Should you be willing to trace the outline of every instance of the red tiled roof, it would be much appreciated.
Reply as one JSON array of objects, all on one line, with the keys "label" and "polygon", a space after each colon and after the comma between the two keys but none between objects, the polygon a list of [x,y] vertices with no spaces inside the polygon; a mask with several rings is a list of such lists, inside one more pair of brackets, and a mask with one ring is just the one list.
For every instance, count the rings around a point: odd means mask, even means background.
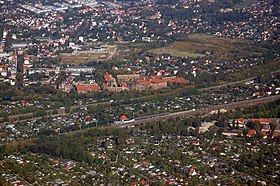
[{"label": "red tiled roof", "polygon": [[159,76],[150,76],[151,79],[158,79],[162,77]]},{"label": "red tiled roof", "polygon": [[75,87],[77,87],[77,90],[78,92],[83,91],[91,92],[92,91],[99,91],[99,86],[96,84],[79,84]]},{"label": "red tiled roof", "polygon": [[17,61],[17,57],[15,56],[13,56],[12,59],[12,61]]},{"label": "red tiled roof", "polygon": [[199,143],[199,141],[195,140],[193,140],[192,143],[194,145],[198,145]]},{"label": "red tiled roof", "polygon": [[165,83],[167,81],[160,79],[156,78],[152,78],[151,81],[153,83],[159,84],[160,83]]},{"label": "red tiled roof", "polygon": [[267,136],[267,132],[265,131],[260,131],[260,134],[264,136]]},{"label": "red tiled roof", "polygon": [[137,84],[142,84],[148,87],[148,86],[152,85],[152,83],[148,81],[144,80],[140,80],[142,79],[138,80],[137,79]]},{"label": "red tiled roof", "polygon": [[250,137],[256,134],[256,130],[250,129],[249,131],[248,129],[247,136],[249,136]]},{"label": "red tiled roof", "polygon": [[218,150],[219,148],[219,146],[215,145],[214,147],[213,145],[213,150]]},{"label": "red tiled roof", "polygon": [[123,87],[128,87],[126,82],[122,82],[121,85]]},{"label": "red tiled roof", "polygon": [[183,78],[177,78],[177,82],[180,83],[188,83],[189,81]]},{"label": "red tiled roof", "polygon": [[144,161],[143,160],[142,164],[145,165],[150,164],[148,162]]},{"label": "red tiled roof", "polygon": [[99,160],[100,158],[105,159],[107,158],[107,155],[103,154],[102,154],[98,156]]},{"label": "red tiled roof", "polygon": [[270,119],[259,118],[259,119],[254,118],[250,120],[253,122],[257,122],[264,123],[270,123],[273,121]]},{"label": "red tiled roof", "polygon": [[105,89],[109,87],[108,84],[104,83],[103,84],[103,88]]},{"label": "red tiled roof", "polygon": [[181,77],[173,76],[169,76],[171,77],[164,77],[163,80],[165,80],[170,83],[188,83],[189,81]]},{"label": "red tiled roof", "polygon": [[167,183],[170,184],[170,185],[175,183],[175,180],[167,180]]},{"label": "red tiled roof", "polygon": [[123,114],[120,118],[121,121],[125,121],[129,119],[124,115]]},{"label": "red tiled roof", "polygon": [[8,68],[8,66],[6,65],[0,65],[0,68],[5,69],[3,68]]},{"label": "red tiled roof", "polygon": [[243,123],[244,122],[244,118],[240,118],[239,117],[238,122],[242,122]]},{"label": "red tiled roof", "polygon": [[255,96],[259,96],[260,94],[260,92],[255,92],[255,94],[254,92]]},{"label": "red tiled roof", "polygon": [[114,80],[114,79],[111,74],[105,74],[104,77],[105,81],[109,82]]},{"label": "red tiled roof", "polygon": [[142,180],[141,179],[140,184],[144,185],[148,183],[144,180]]},{"label": "red tiled roof", "polygon": [[192,169],[191,169],[189,172],[189,174],[192,174],[196,171]]}]

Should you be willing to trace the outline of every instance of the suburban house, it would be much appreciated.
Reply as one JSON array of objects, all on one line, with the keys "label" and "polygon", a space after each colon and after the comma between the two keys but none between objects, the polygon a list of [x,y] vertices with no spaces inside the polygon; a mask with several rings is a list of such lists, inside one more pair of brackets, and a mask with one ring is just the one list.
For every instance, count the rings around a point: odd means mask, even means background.
[{"label": "suburban house", "polygon": [[247,136],[248,137],[254,137],[252,136],[256,135],[256,130],[252,129],[250,129],[249,131],[248,129]]},{"label": "suburban house", "polygon": [[232,127],[233,127],[233,126],[241,128],[245,128],[246,122],[245,124],[245,119],[243,118],[239,118],[236,120],[234,120],[228,124]]}]

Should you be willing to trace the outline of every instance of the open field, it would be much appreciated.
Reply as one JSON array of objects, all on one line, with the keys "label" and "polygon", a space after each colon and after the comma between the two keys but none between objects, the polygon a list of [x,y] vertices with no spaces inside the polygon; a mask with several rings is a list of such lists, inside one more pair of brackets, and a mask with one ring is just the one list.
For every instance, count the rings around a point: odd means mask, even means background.
[{"label": "open field", "polygon": [[70,54],[71,53],[66,53],[60,54],[61,62],[62,65],[69,64],[73,64],[77,65],[85,63],[92,61],[109,61],[113,59],[113,60],[124,61],[130,59],[135,53],[139,53],[143,48],[145,48],[146,43],[132,43],[128,42],[130,43],[121,43],[101,45],[100,47],[96,47],[97,49],[90,50],[76,51]]},{"label": "open field", "polygon": [[244,40],[238,39],[231,39],[222,37],[206,35],[207,34],[191,34],[186,37],[185,41],[177,41],[168,46],[161,48],[154,49],[149,51],[150,52],[158,54],[169,54],[173,56],[182,57],[202,57],[206,55],[206,53],[210,53],[210,57],[215,59],[215,61],[229,60],[238,58],[254,56],[258,56],[267,51],[267,49],[261,48],[261,46],[251,41]]},{"label": "open field", "polygon": [[181,49],[188,46],[182,46],[189,43],[179,42],[175,42],[170,46],[156,49],[150,50],[150,52],[158,54],[169,54],[173,56],[182,57],[192,57],[194,58],[199,57],[203,57],[206,55],[202,54],[193,52],[188,52],[187,50]]},{"label": "open field", "polygon": [[123,60],[127,60],[131,59],[134,54],[138,53],[145,47],[146,43],[133,43],[129,42],[127,43],[120,43],[118,44],[118,48],[117,52],[113,57],[113,59],[116,59],[121,61]]},{"label": "open field", "polygon": [[103,45],[105,46],[97,47],[97,48],[93,50],[75,51],[70,54],[68,53],[60,54],[61,59],[61,63],[62,65],[69,64],[77,64],[75,65],[86,63],[92,61],[104,61],[114,58],[112,57],[116,54],[118,47],[115,45]]},{"label": "open field", "polygon": [[222,37],[214,36],[203,34],[190,34],[182,41],[178,41],[174,42],[168,46],[149,50],[149,47],[147,43],[120,43],[104,45],[93,50],[77,51],[70,54],[61,54],[61,65],[70,64],[77,64],[75,65],[86,63],[92,61],[107,61],[112,60],[125,61],[131,59],[136,55],[143,52],[147,50],[150,52],[158,54],[169,54],[173,56],[182,57],[203,57],[208,55],[209,59],[213,59],[216,63],[217,62],[228,60],[255,56],[259,56],[268,51],[266,49],[261,47],[261,44],[246,40],[238,39],[231,39]]}]

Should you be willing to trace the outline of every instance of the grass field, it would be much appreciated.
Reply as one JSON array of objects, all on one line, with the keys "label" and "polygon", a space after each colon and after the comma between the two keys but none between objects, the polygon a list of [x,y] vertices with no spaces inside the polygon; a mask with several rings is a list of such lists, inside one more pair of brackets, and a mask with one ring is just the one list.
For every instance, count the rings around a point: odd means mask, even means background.
[{"label": "grass field", "polygon": [[173,56],[182,57],[202,57],[206,55],[206,52],[210,52],[210,58],[215,58],[215,61],[227,60],[253,56],[258,56],[267,51],[266,49],[262,48],[259,44],[255,44],[254,42],[245,40],[237,39],[231,39],[222,37],[212,36],[204,34],[192,34],[188,35],[184,41],[177,41],[168,46],[161,48],[154,49],[149,51],[150,52],[158,54],[169,54]]},{"label": "grass field", "polygon": [[158,54],[169,54],[173,56],[182,57],[192,57],[196,58],[197,57],[201,57],[205,56],[204,54],[196,53],[186,49],[181,49],[187,47],[184,45],[188,44],[184,42],[175,42],[170,46],[156,49],[150,50],[150,52]]},{"label": "grass field", "polygon": [[114,55],[113,59],[120,60],[118,61],[127,60],[131,59],[134,54],[138,53],[145,47],[145,43],[132,43],[128,42],[130,43],[122,43],[118,44],[118,49],[116,55]]}]

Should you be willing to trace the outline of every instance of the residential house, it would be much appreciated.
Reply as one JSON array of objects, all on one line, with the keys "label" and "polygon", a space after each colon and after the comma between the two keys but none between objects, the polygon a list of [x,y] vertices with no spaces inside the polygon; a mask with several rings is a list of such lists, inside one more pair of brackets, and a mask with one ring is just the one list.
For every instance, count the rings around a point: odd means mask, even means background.
[{"label": "residential house", "polygon": [[236,120],[234,120],[228,124],[232,127],[233,127],[233,126],[241,128],[245,128],[246,122],[245,124],[245,119],[243,118],[239,118]]},{"label": "residential house", "polygon": [[252,129],[250,129],[249,131],[248,129],[247,136],[248,137],[254,137],[252,136],[256,135],[256,130]]}]

